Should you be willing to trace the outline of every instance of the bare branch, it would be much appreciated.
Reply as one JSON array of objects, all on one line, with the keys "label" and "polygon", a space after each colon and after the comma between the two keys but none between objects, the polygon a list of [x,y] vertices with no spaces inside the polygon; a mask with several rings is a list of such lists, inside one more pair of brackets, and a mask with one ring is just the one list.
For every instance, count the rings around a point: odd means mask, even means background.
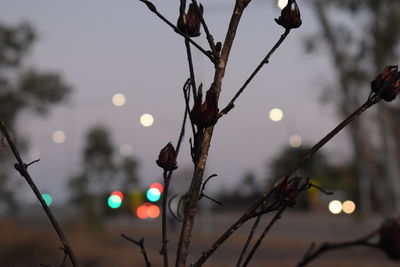
[{"label": "bare branch", "polygon": [[26,181],[29,185],[37,198],[41,204],[45,212],[57,234],[64,248],[70,259],[73,266],[78,267],[79,264],[66,238],[64,233],[61,228],[53,214],[43,198],[38,188],[31,177],[26,167],[37,161],[35,161],[27,165],[23,161],[18,150],[9,133],[3,121],[0,121],[0,129],[7,141],[18,163],[15,163],[14,167],[17,169],[20,175],[24,177]]},{"label": "bare branch", "polygon": [[131,238],[124,234],[121,234],[121,237],[127,240],[140,247],[141,248],[141,252],[143,256],[147,267],[151,267],[151,264],[148,258],[144,245],[144,238],[143,238],[138,241],[135,240]]}]

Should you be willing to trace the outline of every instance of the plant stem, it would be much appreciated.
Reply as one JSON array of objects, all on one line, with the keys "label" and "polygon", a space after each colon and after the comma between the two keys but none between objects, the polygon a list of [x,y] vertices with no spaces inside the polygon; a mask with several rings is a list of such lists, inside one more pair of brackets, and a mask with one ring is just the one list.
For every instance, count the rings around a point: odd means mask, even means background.
[{"label": "plant stem", "polygon": [[121,234],[121,238],[122,237],[127,240],[140,247],[141,248],[141,252],[144,258],[146,265],[146,267],[151,267],[151,264],[148,258],[144,245],[144,240],[143,238],[138,241],[135,240],[129,237],[124,234]]},{"label": "plant stem", "polygon": [[219,117],[221,117],[226,114],[234,107],[234,103],[238,97],[242,94],[245,89],[252,80],[261,69],[264,65],[269,63],[269,59],[275,51],[282,43],[286,38],[290,32],[290,29],[286,29],[284,33],[282,34],[277,42],[267,54],[264,58],[256,68],[251,74],[250,76],[245,82],[235,95],[223,110],[219,113]]},{"label": "plant stem", "polygon": [[256,219],[249,234],[245,244],[242,250],[239,258],[237,262],[236,267],[240,267],[242,260],[247,251],[247,249],[250,243],[257,228],[261,219],[261,215],[258,215]]},{"label": "plant stem", "polygon": [[15,164],[15,167],[19,172],[25,179],[29,185],[42,206],[45,212],[57,234],[60,240],[63,245],[65,251],[70,259],[73,266],[75,267],[79,267],[79,264],[62,230],[55,217],[46,203],[41,194],[39,190],[27,170],[27,165],[23,161],[18,150],[9,133],[3,121],[0,121],[0,128],[8,143],[18,163]]},{"label": "plant stem", "polygon": [[167,238],[167,202],[169,186],[170,181],[173,171],[164,171],[163,175],[164,179],[164,189],[162,203],[162,247],[161,254],[163,255],[164,267],[168,267],[168,248],[167,244],[169,240]]}]

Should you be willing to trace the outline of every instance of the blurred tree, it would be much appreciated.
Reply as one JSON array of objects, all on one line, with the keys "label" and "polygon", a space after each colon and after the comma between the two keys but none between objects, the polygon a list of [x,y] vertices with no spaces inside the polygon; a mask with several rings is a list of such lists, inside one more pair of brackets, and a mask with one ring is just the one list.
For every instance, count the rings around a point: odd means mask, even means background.
[{"label": "blurred tree", "polygon": [[[325,44],[332,62],[336,74],[335,90],[329,95],[329,99],[335,103],[342,118],[346,117],[366,100],[370,90],[369,84],[386,65],[396,65],[399,59],[400,21],[400,2],[389,0],[311,0],[310,3],[318,21],[320,30],[318,34],[309,39],[307,47],[311,48],[321,44]],[[353,122],[348,128],[354,151],[354,157],[359,181],[361,205],[365,212],[371,212],[371,199],[377,199],[376,207],[387,216],[400,212],[400,159],[399,124],[398,115],[400,111],[399,107],[385,103],[380,103],[374,110],[369,112],[370,116],[365,116]]]},{"label": "blurred tree", "polygon": [[138,182],[137,170],[138,172],[138,163],[133,157],[126,157],[117,162],[115,159],[114,150],[109,131],[103,126],[96,126],[88,130],[86,137],[86,144],[83,151],[82,166],[82,171],[77,175],[71,178],[69,182],[72,203],[81,211],[87,224],[91,226],[100,226],[102,217],[105,213],[106,204],[105,199],[111,191],[118,189],[124,192],[130,192]]},{"label": "blurred tree", "polygon": [[[0,120],[4,121],[18,143],[23,146],[22,137],[17,134],[16,129],[16,124],[19,114],[24,111],[29,109],[40,115],[45,115],[49,110],[50,106],[64,101],[71,91],[70,87],[63,82],[62,78],[58,74],[50,72],[41,72],[35,69],[26,67],[24,61],[31,47],[36,39],[36,34],[32,27],[27,23],[22,23],[16,26],[10,26],[0,23]],[[16,203],[12,196],[12,189],[8,180],[8,173],[11,168],[11,155],[2,149],[0,152],[0,201],[5,201],[10,204],[11,212],[16,207]]]}]

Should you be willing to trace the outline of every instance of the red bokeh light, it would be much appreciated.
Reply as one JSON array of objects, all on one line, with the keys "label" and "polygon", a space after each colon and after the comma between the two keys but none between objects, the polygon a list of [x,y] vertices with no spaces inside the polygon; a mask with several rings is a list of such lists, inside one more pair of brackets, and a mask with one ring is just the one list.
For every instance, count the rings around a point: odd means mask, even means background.
[{"label": "red bokeh light", "polygon": [[154,188],[158,189],[161,194],[163,191],[163,185],[159,184],[161,183],[156,182],[154,183],[152,183],[149,188]]},{"label": "red bokeh light", "polygon": [[152,205],[148,207],[147,212],[147,213],[149,217],[155,219],[153,218],[157,218],[160,214],[160,209],[159,207],[155,205]]},{"label": "red bokeh light", "polygon": [[124,199],[124,196],[122,192],[120,191],[115,191],[111,193],[111,197],[112,195],[116,195],[120,197],[121,201]]},{"label": "red bokeh light", "polygon": [[138,218],[142,219],[146,219],[148,216],[148,207],[145,205],[141,205],[141,207],[140,205],[136,211],[136,215],[137,213]]}]

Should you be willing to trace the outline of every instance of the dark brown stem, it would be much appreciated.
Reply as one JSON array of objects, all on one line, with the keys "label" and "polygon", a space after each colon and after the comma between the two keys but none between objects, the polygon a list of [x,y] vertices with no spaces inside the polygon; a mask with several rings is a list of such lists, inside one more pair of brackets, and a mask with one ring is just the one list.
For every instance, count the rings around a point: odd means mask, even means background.
[{"label": "dark brown stem", "polygon": [[264,230],[254,245],[248,256],[243,264],[243,267],[247,266],[250,261],[254,255],[256,251],[262,242],[264,238],[269,231],[272,227],[280,218],[282,214],[285,210],[287,208],[283,207],[285,208],[281,208],[274,216],[270,222]]},{"label": "dark brown stem", "polygon": [[223,110],[219,113],[219,117],[221,117],[226,114],[234,107],[234,103],[238,97],[242,94],[245,89],[252,80],[261,69],[264,65],[269,63],[269,59],[275,51],[282,43],[286,38],[290,32],[290,29],[286,29],[284,33],[282,34],[277,42],[260,63],[238,91],[235,95]]},{"label": "dark brown stem", "polygon": [[163,255],[164,267],[168,267],[168,248],[167,244],[169,240],[167,238],[167,202],[169,186],[170,181],[173,171],[164,171],[163,175],[164,179],[164,189],[162,203],[162,245],[161,254]]},{"label": "dark brown stem", "polygon": [[[204,30],[206,34],[206,38],[209,44],[211,50],[215,58],[216,58],[219,56],[216,51],[215,47],[215,43],[213,37],[210,32],[206,23],[203,16],[202,15],[202,20],[201,22]],[[192,0],[193,5],[194,5],[197,10],[197,12],[199,12],[199,8],[198,4],[196,0]]]},{"label": "dark brown stem", "polygon": [[182,36],[186,39],[188,39],[190,43],[194,45],[194,46],[206,56],[210,59],[211,62],[215,63],[215,60],[211,54],[204,49],[198,44],[194,41],[186,34],[179,29],[172,23],[161,14],[159,13],[153,3],[149,1],[145,0],[138,0],[146,4],[150,11],[151,11],[154,13],[162,20],[168,25],[175,30],[175,32]]},{"label": "dark brown stem", "polygon": [[195,77],[193,63],[191,51],[189,40],[186,37],[185,41],[185,45],[187,54],[188,63],[189,65],[190,79],[192,87],[193,95],[194,99],[196,99],[197,94],[196,90],[197,90],[195,79]]},{"label": "dark brown stem", "polygon": [[141,252],[143,256],[147,267],[151,267],[151,264],[148,258],[144,245],[144,240],[143,238],[138,241],[135,240],[125,235],[126,234],[121,234],[121,237],[127,240],[140,247],[141,248]]},{"label": "dark brown stem", "polygon": [[[375,95],[368,99],[366,103],[361,106],[322,139],[314,146],[295,164],[292,167],[283,178],[275,184],[278,185],[285,179],[286,179],[296,171],[308,159],[347,125],[356,118],[363,112],[367,109],[381,100],[380,96]],[[252,216],[256,210],[263,202],[267,200],[276,187],[269,189],[260,196],[239,219],[226,230],[217,241],[216,240],[210,249],[202,253],[202,255],[192,267],[201,266],[222,244],[227,239],[250,218],[252,218]]]},{"label": "dark brown stem", "polygon": [[375,248],[380,248],[379,244],[369,242],[369,240],[379,233],[379,228],[378,228],[371,233],[364,237],[353,241],[340,242],[336,243],[331,243],[325,242],[320,245],[321,246],[316,249],[312,249],[315,247],[313,245],[310,250],[306,253],[301,261],[295,266],[300,267],[301,267],[306,265],[318,257],[322,254],[329,251],[338,249],[351,247],[356,246],[365,246]]},{"label": "dark brown stem", "polygon": [[236,267],[240,267],[240,266],[242,262],[243,258],[247,251],[247,249],[251,241],[258,226],[261,219],[261,214],[259,217],[258,215],[255,221],[249,234],[245,244],[242,250],[239,258],[237,262]]},{"label": "dark brown stem", "polygon": [[10,147],[18,163],[15,164],[15,167],[20,174],[24,177],[26,181],[29,185],[37,198],[41,204],[45,212],[57,234],[62,244],[65,251],[70,259],[73,266],[78,267],[79,264],[62,230],[53,214],[43,198],[39,190],[30,175],[27,169],[27,164],[24,163],[17,148],[10,135],[3,121],[0,121],[0,128]]},{"label": "dark brown stem", "polygon": [[[188,198],[184,207],[184,217],[179,240],[176,261],[176,266],[181,267],[185,266],[188,253],[193,226],[198,204],[203,176],[214,127],[208,127],[202,135],[198,143],[200,152],[198,157],[196,160],[192,179],[187,196]],[[214,88],[216,95],[216,100],[218,101],[222,83],[225,72],[228,59],[240,20],[240,19],[245,8],[249,1],[237,0],[231,18],[220,57],[215,65],[214,84]]]}]

